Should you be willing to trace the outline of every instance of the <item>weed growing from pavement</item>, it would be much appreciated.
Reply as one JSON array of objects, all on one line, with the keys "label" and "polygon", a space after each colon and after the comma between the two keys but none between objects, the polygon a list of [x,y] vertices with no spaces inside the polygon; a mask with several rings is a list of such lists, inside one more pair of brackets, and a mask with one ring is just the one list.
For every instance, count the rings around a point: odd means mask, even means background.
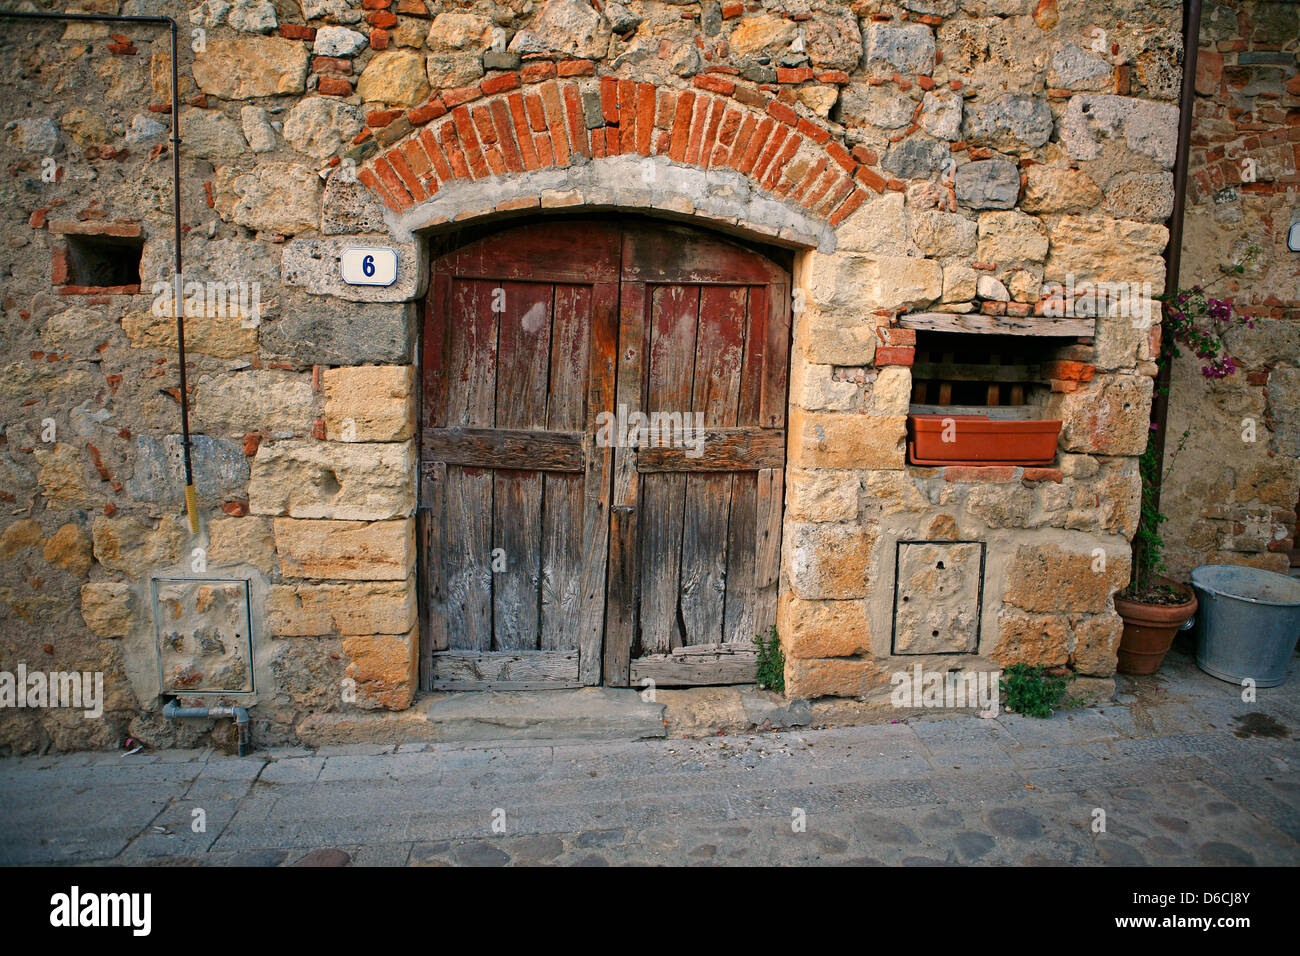
[{"label": "weed growing from pavement", "polygon": [[1000,681],[1000,688],[1006,707],[1011,711],[1034,717],[1048,718],[1053,715],[1073,675],[1054,673],[1043,667],[1032,667],[1019,662],[1006,667]]}]

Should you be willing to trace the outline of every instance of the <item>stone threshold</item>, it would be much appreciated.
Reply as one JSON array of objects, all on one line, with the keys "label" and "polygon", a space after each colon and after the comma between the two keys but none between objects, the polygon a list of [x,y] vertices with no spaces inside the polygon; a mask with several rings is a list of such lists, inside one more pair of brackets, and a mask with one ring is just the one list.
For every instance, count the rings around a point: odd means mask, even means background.
[{"label": "stone threshold", "polygon": [[[820,698],[813,700],[791,700],[752,685],[657,690],[655,702],[644,701],[637,689],[599,687],[545,691],[483,692],[437,692],[420,694],[407,711],[310,715],[296,727],[302,745],[311,748],[352,744],[375,744],[593,740],[699,737],[746,732],[884,724],[918,718],[938,719],[977,714],[976,708],[896,708],[889,701],[888,687],[871,699]],[[1080,678],[1070,684],[1069,695],[1085,702],[1104,702],[1114,697],[1114,679]]]}]

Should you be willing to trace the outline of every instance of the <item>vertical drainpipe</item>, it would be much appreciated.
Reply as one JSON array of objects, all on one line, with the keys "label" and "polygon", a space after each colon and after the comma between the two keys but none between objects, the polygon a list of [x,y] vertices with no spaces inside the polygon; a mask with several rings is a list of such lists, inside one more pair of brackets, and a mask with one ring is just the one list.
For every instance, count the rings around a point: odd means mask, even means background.
[{"label": "vertical drainpipe", "polygon": [[[1184,5],[1183,39],[1184,51],[1177,144],[1174,166],[1174,201],[1170,224],[1170,234],[1165,256],[1166,266],[1165,292],[1177,291],[1179,284],[1191,132],[1195,97],[1195,80],[1201,16],[1201,0],[1188,0]],[[1157,374],[1150,420],[1154,430],[1151,436],[1157,450],[1157,459],[1163,472],[1172,363],[1167,335],[1167,324],[1162,321],[1161,353],[1165,359]],[[1162,482],[1158,479],[1153,491],[1153,506],[1159,510]],[[1166,309],[1162,303],[1162,320],[1166,317]]]}]

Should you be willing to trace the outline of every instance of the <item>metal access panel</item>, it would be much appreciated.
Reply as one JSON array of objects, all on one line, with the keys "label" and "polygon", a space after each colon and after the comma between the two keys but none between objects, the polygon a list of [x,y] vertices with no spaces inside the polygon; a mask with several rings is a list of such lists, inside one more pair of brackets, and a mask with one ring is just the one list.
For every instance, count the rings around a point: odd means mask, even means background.
[{"label": "metal access panel", "polygon": [[238,578],[152,578],[151,589],[161,692],[180,696],[247,695],[254,693],[250,581]]},{"label": "metal access panel", "polygon": [[897,655],[916,654],[973,654],[977,652],[982,610],[982,597],[985,557],[985,543],[973,541],[898,542],[896,558],[894,617],[892,652]]}]

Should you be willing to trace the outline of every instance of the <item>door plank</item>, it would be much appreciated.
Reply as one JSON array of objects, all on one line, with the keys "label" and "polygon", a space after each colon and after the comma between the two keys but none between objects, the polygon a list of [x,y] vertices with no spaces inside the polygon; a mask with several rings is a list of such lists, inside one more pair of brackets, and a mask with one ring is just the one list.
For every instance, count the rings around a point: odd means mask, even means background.
[{"label": "door plank", "polygon": [[581,472],[584,467],[584,439],[581,432],[547,432],[531,430],[484,428],[426,428],[422,436],[427,462],[432,460],[478,468],[498,468],[566,472]]},{"label": "door plank", "polygon": [[433,671],[432,688],[439,690],[516,690],[549,689],[581,686],[578,674],[578,651],[572,649],[560,651],[530,651],[482,652],[453,650],[434,653],[432,663]]},{"label": "door plank", "polygon": [[[637,588],[639,553],[637,510],[640,480],[636,468],[636,449],[618,447],[613,450],[614,473],[610,512],[609,564],[603,661],[604,683],[610,686],[628,686],[632,646],[637,630],[639,607]],[[648,300],[647,289],[643,283],[623,282],[620,286],[616,394],[617,404],[634,410],[642,407],[643,369]]]},{"label": "door plank", "polygon": [[639,657],[632,662],[631,679],[635,685],[648,678],[661,687],[742,684],[754,683],[758,658],[754,651],[743,652],[690,655],[662,654]]},{"label": "door plank", "polygon": [[[490,471],[453,465],[446,473],[443,567],[448,633],[458,635],[456,644],[470,649],[489,650],[492,642],[492,582],[490,568],[493,481]],[[449,426],[490,427],[495,416],[497,327],[496,316],[491,310],[489,287],[482,283],[457,280],[451,290],[446,398],[444,419]]]},{"label": "door plank", "polygon": [[[493,650],[538,649],[542,513],[542,474],[525,462],[525,470],[498,469],[494,473],[493,547],[505,570],[495,570],[493,582]],[[504,299],[499,321],[496,429],[545,429],[547,413],[547,390],[554,291],[550,283],[503,282]]]},{"label": "door plank", "polygon": [[[582,598],[583,476],[549,473],[543,475],[540,587],[540,647],[544,650],[577,648]],[[586,420],[586,411],[592,295],[590,286],[556,285],[554,292],[554,311],[550,352],[549,389],[546,426],[550,430],[582,430]],[[587,455],[584,447],[582,457],[585,469]]]},{"label": "door plank", "polygon": [[[680,608],[684,631],[683,644],[722,643],[726,594],[728,527],[734,476],[725,472],[687,475],[682,538]],[[707,286],[700,289],[695,364],[690,408],[706,427],[734,427],[737,420],[746,328],[747,290],[739,286]]]},{"label": "door plank", "polygon": [[[686,642],[680,616],[681,566],[686,483],[685,474],[657,473],[643,475],[640,508],[640,556],[641,576],[640,653],[664,653]],[[650,413],[660,411],[681,413],[691,408],[700,292],[697,286],[655,286],[651,292],[650,338],[644,410]]]},{"label": "door plank", "polygon": [[783,467],[785,454],[784,430],[750,427],[705,428],[703,447],[698,456],[690,448],[648,447],[640,450],[638,457],[638,470],[643,473],[672,472],[709,472],[756,471],[764,468]]},{"label": "door plank", "polygon": [[580,590],[581,607],[578,624],[579,678],[584,685],[600,684],[602,675],[602,642],[605,630],[607,565],[610,548],[610,515],[613,469],[613,450],[608,447],[597,447],[594,438],[600,413],[615,407],[619,289],[616,282],[596,283],[591,290],[590,323],[585,423],[587,434],[587,463],[583,489],[583,511]]},{"label": "door plank", "polygon": [[788,283],[770,283],[764,291],[767,302],[760,413],[759,424],[769,428],[784,428],[787,404],[790,330],[790,299]]},{"label": "door plank", "polygon": [[784,272],[776,263],[746,248],[688,227],[657,224],[652,228],[627,230],[623,244],[622,271],[623,279],[657,283],[694,284],[708,283],[759,284],[784,281]]},{"label": "door plank", "polygon": [[753,627],[756,634],[766,635],[769,629],[776,621],[782,527],[783,489],[784,469],[765,469],[757,473],[756,486],[756,543],[754,620]]}]

